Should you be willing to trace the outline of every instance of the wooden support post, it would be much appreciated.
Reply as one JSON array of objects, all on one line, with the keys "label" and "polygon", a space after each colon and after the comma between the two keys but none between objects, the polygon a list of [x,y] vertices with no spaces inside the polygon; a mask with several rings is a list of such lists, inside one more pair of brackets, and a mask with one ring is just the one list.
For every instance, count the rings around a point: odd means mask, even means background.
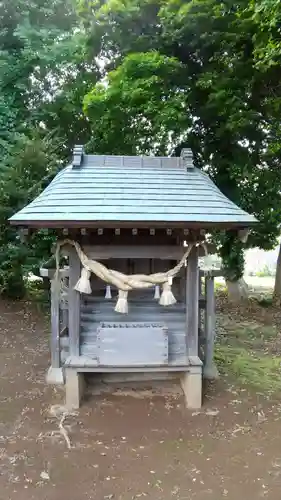
[{"label": "wooden support post", "polygon": [[63,384],[63,375],[60,360],[60,324],[59,315],[60,309],[59,305],[60,297],[60,288],[59,290],[60,283],[58,283],[53,279],[51,282],[51,365],[47,373],[47,378],[46,376],[47,383],[54,384]]},{"label": "wooden support post", "polygon": [[192,371],[183,373],[181,377],[181,386],[184,394],[186,406],[189,409],[200,409],[202,405],[202,367],[198,366],[191,369]]},{"label": "wooden support post", "polygon": [[77,282],[80,277],[80,272],[81,266],[80,261],[75,249],[73,247],[69,247],[68,251],[69,259],[69,281],[68,304],[68,318],[69,340],[70,345],[69,352],[70,356],[79,356],[80,352],[80,293],[75,290],[74,288]]},{"label": "wooden support post", "polygon": [[84,374],[76,371],[76,369],[70,368],[66,368],[65,371],[66,385],[65,390],[66,388],[66,407],[70,409],[79,409],[81,401],[83,397],[85,385]]},{"label": "wooden support post", "polygon": [[62,331],[64,331],[68,330],[68,309],[65,305],[61,310],[61,323]]},{"label": "wooden support post", "polygon": [[205,354],[204,359],[203,374],[204,378],[210,379],[214,379],[218,378],[218,371],[216,366],[214,362],[214,353],[215,331],[215,298],[214,277],[210,276],[205,278],[205,295],[206,299],[205,318]]},{"label": "wooden support post", "polygon": [[203,288],[202,283],[202,276],[199,272],[198,284],[199,298],[203,297],[202,296],[202,292]]},{"label": "wooden support post", "polygon": [[198,310],[199,288],[198,251],[198,247],[194,246],[192,249],[188,259],[187,267],[186,280],[186,337],[187,351],[188,355],[194,356],[198,356]]},{"label": "wooden support post", "polygon": [[56,288],[60,285],[53,279],[51,282],[51,363],[52,367],[56,368],[60,368],[60,341],[59,336],[60,332],[59,309],[59,297],[60,291]]},{"label": "wooden support post", "polygon": [[187,408],[194,409],[200,408],[202,404],[202,363],[198,355],[199,311],[199,280],[198,257],[198,247],[193,246],[187,262],[186,281],[186,340],[187,354],[189,358],[190,365],[190,371],[181,375],[181,384],[184,394]]}]

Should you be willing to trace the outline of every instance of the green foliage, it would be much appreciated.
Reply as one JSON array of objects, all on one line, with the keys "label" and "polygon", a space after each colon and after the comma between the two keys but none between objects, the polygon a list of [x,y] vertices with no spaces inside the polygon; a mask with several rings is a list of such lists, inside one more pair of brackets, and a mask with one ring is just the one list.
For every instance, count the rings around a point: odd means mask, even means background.
[{"label": "green foliage", "polygon": [[183,68],[179,61],[175,58],[163,56],[153,50],[153,52],[130,54],[117,69],[107,74],[107,85],[100,83],[85,97],[84,109],[92,124],[93,142],[94,149],[103,153],[130,154],[148,153],[168,154],[173,143],[179,141],[183,130],[187,129],[191,123],[186,111],[184,93],[178,89]]},{"label": "green foliage", "polygon": [[43,261],[50,253],[50,247],[55,238],[48,234],[44,236],[42,232],[35,233],[27,244],[21,241],[18,231],[9,224],[8,219],[15,211],[19,210],[40,193],[43,188],[47,185],[59,168],[59,164],[57,151],[58,145],[55,141],[47,137],[42,139],[37,135],[29,139],[24,136],[20,137],[11,148],[2,163],[0,174],[0,273],[0,293],[12,297],[19,298],[23,296],[25,292],[24,276],[33,271],[37,271]]},{"label": "green foliage", "polygon": [[273,300],[272,295],[268,296],[265,295],[257,299],[258,303],[261,307],[266,308],[271,307],[273,304]]},{"label": "green foliage", "polygon": [[229,281],[237,281],[243,277],[244,265],[244,260],[243,243],[240,241],[235,232],[229,232],[221,235],[220,240],[219,252],[222,259],[222,266],[225,279]]},{"label": "green foliage", "polygon": [[45,314],[50,314],[50,291],[49,280],[45,281],[41,279],[35,280],[36,279],[29,280],[31,279],[25,279],[24,281],[25,287],[25,291],[24,289],[26,299],[33,302],[37,307],[37,309]]},{"label": "green foliage", "polygon": [[218,281],[216,278],[215,283],[215,292],[220,294],[221,295],[226,294],[227,292],[227,290],[225,282]]},{"label": "green foliage", "polygon": [[269,267],[268,265],[265,265],[262,269],[256,272],[256,276],[261,277],[267,277],[272,276],[272,271]]},{"label": "green foliage", "polygon": [[[275,245],[279,230],[281,211],[280,195],[281,179],[281,133],[279,122],[281,108],[280,65],[275,64],[278,52],[274,56],[274,64],[259,66],[259,51],[262,46],[262,34],[266,35],[270,46],[269,20],[273,19],[273,32],[278,25],[280,7],[272,0],[240,0],[236,2],[209,0],[147,0],[140,2],[133,0],[113,0],[109,2],[98,1],[80,2],[81,14],[90,33],[89,40],[96,56],[104,58],[106,81],[95,86],[85,99],[85,110],[89,118],[95,141],[93,147],[101,152],[118,151],[162,154],[167,152],[178,153],[182,147],[192,146],[197,166],[206,169],[223,192],[233,201],[256,216],[261,221],[249,239],[248,245],[269,249]],[[236,280],[243,273],[243,248],[239,241],[230,234],[220,237],[221,254],[228,277]],[[273,18],[266,14],[266,6],[269,2],[274,14]],[[165,64],[169,70],[159,72],[159,64]],[[157,80],[161,88],[157,88]]]},{"label": "green foliage", "polygon": [[[280,18],[280,4],[275,0],[239,0],[235,2],[211,0],[78,0],[14,0],[1,2],[0,37],[0,254],[0,289],[6,293],[17,288],[16,295],[21,295],[20,286],[11,286],[17,276],[22,284],[22,275],[33,269],[38,269],[42,257],[47,255],[54,236],[41,233],[33,236],[28,245],[21,243],[15,230],[7,225],[7,218],[38,194],[69,155],[74,143],[88,143],[88,148],[100,153],[135,154],[178,154],[182,147],[192,147],[197,167],[206,169],[220,188],[231,200],[258,217],[260,224],[249,239],[248,246],[257,245],[268,250],[276,243],[281,215],[280,190],[281,184],[281,132],[279,121],[281,111]],[[243,273],[243,247],[233,233],[213,235],[218,243],[228,279],[238,279]]]},{"label": "green foliage", "polygon": [[251,0],[250,4],[252,17],[258,28],[254,38],[255,46],[255,50],[254,52],[257,66],[263,70],[267,71],[271,67],[280,64],[281,50],[280,28],[281,12],[281,6],[279,0]]},{"label": "green foliage", "polygon": [[96,80],[96,64],[87,58],[85,34],[81,28],[75,8],[76,2],[71,0],[16,0],[12,2],[5,0],[1,3],[0,24],[0,231],[0,292],[13,297],[22,297],[28,283],[25,278],[30,271],[38,273],[40,264],[50,256],[50,248],[55,236],[51,233],[38,232],[29,237],[26,243],[21,242],[18,232],[6,222],[10,216],[37,196],[58,170],[61,164],[69,155],[70,150],[76,142],[89,140],[89,129],[87,121],[82,112],[83,95]]}]

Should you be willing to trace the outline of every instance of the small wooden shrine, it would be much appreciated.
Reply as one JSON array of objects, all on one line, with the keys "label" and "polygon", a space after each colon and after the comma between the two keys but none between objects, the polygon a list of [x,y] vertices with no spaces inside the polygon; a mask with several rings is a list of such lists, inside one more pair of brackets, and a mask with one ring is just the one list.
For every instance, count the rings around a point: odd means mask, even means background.
[{"label": "small wooden shrine", "polygon": [[[75,146],[72,163],[63,169],[37,198],[11,218],[11,224],[30,230],[51,228],[56,230],[59,243],[56,254],[57,268],[52,270],[42,269],[42,276],[51,278],[51,365],[47,378],[49,382],[66,384],[66,405],[78,408],[83,394],[84,372],[140,374],[145,373],[157,374],[164,373],[178,374],[186,399],[187,407],[200,408],[202,395],[202,371],[207,378],[217,375],[213,361],[213,347],[215,331],[214,272],[205,276],[205,295],[202,290],[201,275],[198,266],[198,257],[206,253],[205,234],[213,229],[231,229],[243,232],[257,220],[239,208],[223,195],[206,174],[194,167],[191,150],[183,150],[181,157],[107,156],[85,155],[82,146]],[[60,265],[62,255],[68,259],[67,265]],[[205,310],[204,319],[200,313]]]}]

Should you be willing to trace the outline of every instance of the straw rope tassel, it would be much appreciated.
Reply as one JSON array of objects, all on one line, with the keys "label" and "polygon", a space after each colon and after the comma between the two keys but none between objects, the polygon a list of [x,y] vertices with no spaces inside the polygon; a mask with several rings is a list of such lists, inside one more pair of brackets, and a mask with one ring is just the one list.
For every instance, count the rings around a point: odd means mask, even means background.
[{"label": "straw rope tassel", "polygon": [[128,293],[127,291],[119,290],[118,297],[118,299],[114,310],[117,312],[124,314],[128,313]]},{"label": "straw rope tassel", "polygon": [[77,291],[81,293],[90,294],[92,293],[92,291],[90,283],[91,271],[83,267],[81,272],[81,276],[78,281],[74,288]]},{"label": "straw rope tassel", "polygon": [[106,286],[105,299],[111,299],[112,297],[111,290],[111,286],[109,285]]},{"label": "straw rope tassel", "polygon": [[159,300],[160,298],[160,287],[159,285],[155,285],[154,299]]},{"label": "straw rope tassel", "polygon": [[171,289],[173,278],[169,278],[168,281],[163,284],[162,289],[162,293],[159,302],[160,305],[165,306],[172,305],[176,303],[177,302],[175,298]]}]

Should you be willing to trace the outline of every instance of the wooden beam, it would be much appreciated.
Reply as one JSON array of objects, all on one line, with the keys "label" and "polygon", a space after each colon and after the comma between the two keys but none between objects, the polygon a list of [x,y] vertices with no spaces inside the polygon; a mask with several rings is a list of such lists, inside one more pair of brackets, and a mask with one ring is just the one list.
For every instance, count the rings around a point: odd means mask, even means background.
[{"label": "wooden beam", "polygon": [[59,314],[59,310],[60,290],[59,289],[60,283],[58,283],[53,279],[51,283],[51,364],[52,368],[60,368],[60,329]]},{"label": "wooden beam", "polygon": [[75,290],[74,288],[77,282],[80,277],[80,267],[81,269],[80,261],[77,254],[75,249],[72,247],[68,247],[69,263],[69,282],[68,303],[69,307],[68,312],[68,320],[70,348],[70,355],[79,356],[80,350],[80,293]]},{"label": "wooden beam", "polygon": [[114,258],[127,259],[125,258],[136,259],[155,258],[164,259],[179,260],[182,256],[185,250],[185,247],[170,246],[138,245],[128,246],[130,245],[85,245],[83,248],[87,256],[95,260],[104,259],[102,260]]},{"label": "wooden beam", "polygon": [[198,315],[199,286],[198,252],[198,247],[194,246],[191,251],[190,256],[189,254],[186,276],[186,337],[187,349],[188,355],[194,356],[198,356],[198,328],[199,324]]},{"label": "wooden beam", "polygon": [[[163,245],[131,245],[133,246],[125,245],[84,245],[83,249],[88,257],[97,260],[101,259],[105,260],[113,258],[117,258],[124,259],[128,258],[135,259],[144,259],[149,258],[149,259],[172,260],[180,260],[187,248],[183,246]],[[199,256],[204,256],[205,254],[203,249],[199,246]]]}]

